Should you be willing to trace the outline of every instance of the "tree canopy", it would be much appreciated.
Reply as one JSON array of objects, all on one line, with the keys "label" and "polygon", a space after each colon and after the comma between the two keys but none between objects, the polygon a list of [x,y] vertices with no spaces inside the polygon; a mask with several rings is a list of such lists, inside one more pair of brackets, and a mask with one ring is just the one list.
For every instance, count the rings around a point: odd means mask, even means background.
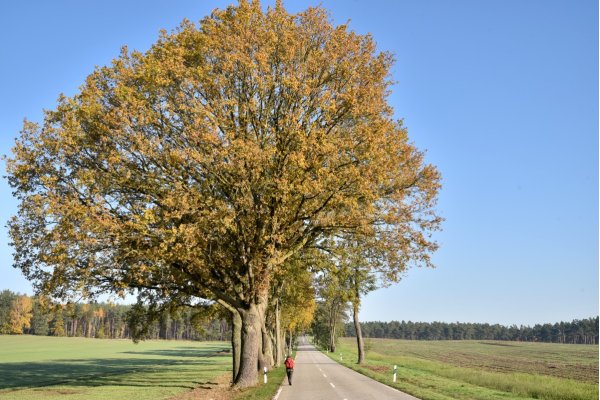
[{"label": "tree canopy", "polygon": [[[60,97],[56,109],[47,111],[42,124],[26,122],[7,164],[9,182],[20,202],[18,214],[9,221],[11,239],[16,250],[15,264],[44,293],[63,298],[79,292],[89,297],[101,292],[134,293],[145,303],[190,303],[206,299],[223,301],[241,314],[244,343],[258,343],[273,276],[285,274],[286,260],[309,248],[319,248],[335,235],[354,234],[373,238],[388,264],[402,266],[411,261],[430,264],[429,255],[437,247],[430,235],[441,223],[433,210],[440,185],[439,173],[409,141],[406,128],[395,119],[387,99],[392,83],[389,75],[393,55],[378,51],[372,36],[353,33],[346,25],[332,26],[326,11],[319,7],[292,15],[280,3],[264,12],[257,1],[241,3],[216,11],[197,24],[185,20],[173,33],[163,32],[157,42],[145,53],[124,49],[111,65],[95,69],[75,96]],[[244,387],[256,381],[256,347],[243,349],[238,382]]]}]

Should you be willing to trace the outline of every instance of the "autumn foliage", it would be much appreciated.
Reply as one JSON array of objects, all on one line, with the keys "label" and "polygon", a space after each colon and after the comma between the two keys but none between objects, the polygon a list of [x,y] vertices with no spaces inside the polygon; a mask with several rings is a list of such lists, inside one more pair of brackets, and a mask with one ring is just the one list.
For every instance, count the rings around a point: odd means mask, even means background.
[{"label": "autumn foliage", "polygon": [[233,375],[237,386],[255,385],[256,368],[266,348],[263,332],[275,277],[286,277],[290,258],[309,249],[320,249],[335,236],[369,237],[391,269],[403,269],[411,261],[428,265],[436,244],[428,235],[440,225],[433,209],[440,184],[438,172],[409,141],[406,128],[394,118],[387,99],[392,83],[389,73],[394,57],[378,50],[372,37],[351,32],[346,25],[333,26],[322,8],[312,8],[292,16],[280,4],[264,12],[257,2],[217,10],[197,24],[186,21],[173,33],[164,32],[147,53],[124,50],[111,65],[94,70],[76,95],[59,99],[56,109],[47,112],[43,124],[26,122],[8,163],[9,180],[20,203],[18,214],[8,223],[16,255],[15,263],[41,292],[64,298],[79,292],[89,297],[101,292],[137,294],[139,301],[149,304],[192,304],[205,300],[220,300],[236,311],[242,321],[239,371]]}]

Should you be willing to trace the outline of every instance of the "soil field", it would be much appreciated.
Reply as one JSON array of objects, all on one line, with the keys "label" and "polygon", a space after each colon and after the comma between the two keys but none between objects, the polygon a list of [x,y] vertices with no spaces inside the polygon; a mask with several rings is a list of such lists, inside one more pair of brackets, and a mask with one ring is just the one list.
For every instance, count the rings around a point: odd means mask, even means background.
[{"label": "soil field", "polygon": [[356,366],[356,338],[342,338],[336,354],[330,356],[350,367],[391,385],[393,364],[397,366],[397,383],[392,385],[423,399],[528,399],[532,398],[561,400],[574,399],[598,399],[598,345],[566,345],[546,343],[505,342],[495,341],[410,341],[387,339],[366,339],[367,363],[363,366]]}]

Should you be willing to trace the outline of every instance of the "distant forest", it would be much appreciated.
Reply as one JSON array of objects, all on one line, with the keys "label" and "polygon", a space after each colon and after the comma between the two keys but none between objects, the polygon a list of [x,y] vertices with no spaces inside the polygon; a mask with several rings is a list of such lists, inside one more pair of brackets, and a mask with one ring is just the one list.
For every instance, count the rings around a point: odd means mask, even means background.
[{"label": "distant forest", "polygon": [[[131,339],[137,322],[147,317],[135,312],[135,307],[131,305],[121,305],[108,302],[98,303],[73,303],[61,304],[42,300],[35,296],[20,295],[4,289],[0,294],[0,334],[29,334],[47,336],[70,336],[94,338]],[[199,340],[231,340],[230,322],[218,313],[199,313],[197,309],[186,307],[173,310],[160,312],[154,316],[144,337],[150,339]]]},{"label": "distant forest", "polygon": [[[108,302],[98,303],[74,303],[62,304],[44,301],[35,296],[20,295],[9,290],[5,290],[0,293],[0,334],[23,334],[101,338],[131,339],[136,325],[144,317],[131,305],[121,305]],[[527,341],[580,344],[599,344],[599,317],[567,322],[529,326],[510,326],[470,323],[448,323],[436,322],[430,323],[397,321],[385,322],[368,322],[360,323],[364,338],[384,338],[418,340],[490,340]],[[190,307],[185,307],[174,310],[159,312],[149,324],[145,337],[151,339],[186,340],[222,340],[226,341],[231,339],[231,328],[230,321],[218,312],[202,312]],[[356,336],[353,323],[345,323],[345,336]]]},{"label": "distant forest", "polygon": [[[418,340],[489,340],[512,341],[543,342],[578,344],[599,344],[599,317],[580,320],[574,320],[570,322],[562,322],[551,324],[538,324],[532,327],[515,325],[508,327],[497,324],[492,325],[479,323],[447,323],[439,322],[427,323],[406,321],[376,322],[367,322],[361,323],[361,329],[364,337]],[[345,323],[345,336],[356,336],[353,323]]]}]

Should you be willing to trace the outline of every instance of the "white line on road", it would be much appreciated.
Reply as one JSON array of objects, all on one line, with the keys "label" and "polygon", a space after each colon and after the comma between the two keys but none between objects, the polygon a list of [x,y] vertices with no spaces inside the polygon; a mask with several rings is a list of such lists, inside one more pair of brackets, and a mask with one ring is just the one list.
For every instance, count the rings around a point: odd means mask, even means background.
[{"label": "white line on road", "polygon": [[331,388],[335,388],[335,385],[334,384],[330,382],[330,385],[333,387]]},{"label": "white line on road", "polygon": [[322,374],[323,376],[323,377],[327,378],[326,374]]},{"label": "white line on road", "polygon": [[282,390],[282,387],[280,387],[277,392],[275,396],[274,396],[272,400],[278,400],[278,398]]}]

